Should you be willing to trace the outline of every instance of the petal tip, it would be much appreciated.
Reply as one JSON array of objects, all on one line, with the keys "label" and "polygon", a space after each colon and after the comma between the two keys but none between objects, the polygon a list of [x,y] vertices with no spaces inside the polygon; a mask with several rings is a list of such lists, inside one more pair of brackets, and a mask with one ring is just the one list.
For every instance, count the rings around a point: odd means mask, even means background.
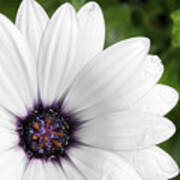
[{"label": "petal tip", "polygon": [[173,178],[179,175],[180,173],[180,169],[177,164],[177,163],[174,162],[174,172],[171,176],[170,178]]},{"label": "petal tip", "polygon": [[174,107],[178,102],[179,98],[179,94],[175,89],[168,86],[171,90],[171,97],[174,103]]},{"label": "petal tip", "polygon": [[124,40],[121,42],[128,43],[133,43],[137,50],[138,49],[139,49],[146,52],[147,54],[150,48],[150,39],[145,37],[132,37],[134,38],[130,38],[126,40]]},{"label": "petal tip", "polygon": [[75,9],[74,8],[71,3],[67,2],[61,5],[61,9],[67,10],[71,11]]},{"label": "petal tip", "polygon": [[91,1],[87,3],[82,7],[85,8],[92,10],[97,9],[101,9],[99,4],[98,3],[94,1]]},{"label": "petal tip", "polygon": [[164,140],[166,140],[170,138],[174,135],[176,131],[176,127],[173,122],[167,119],[166,118],[166,123],[164,124],[165,128],[164,132],[165,130],[166,132],[166,137],[168,137]]},{"label": "petal tip", "polygon": [[81,7],[78,13],[79,14],[83,16],[87,16],[87,17],[91,16],[95,16],[98,17],[100,15],[103,19],[104,22],[104,18],[102,10],[98,3],[94,2],[95,1],[91,1],[85,4],[85,5]]},{"label": "petal tip", "polygon": [[147,58],[148,61],[149,59],[149,65],[147,65],[149,73],[152,75],[150,76],[156,78],[158,77],[158,79],[157,79],[158,81],[164,71],[164,67],[160,58],[156,55],[148,55]]},{"label": "petal tip", "polygon": [[138,37],[137,40],[139,44],[140,45],[146,49],[148,49],[149,51],[150,47],[150,39],[145,37]]},{"label": "petal tip", "polygon": [[156,133],[152,133],[154,134],[154,140],[156,143],[154,144],[159,144],[164,142],[169,139],[175,134],[176,130],[176,128],[172,121],[171,121],[168,119],[164,117],[162,117],[161,119],[160,117],[158,124],[156,121],[154,125],[156,129]]},{"label": "petal tip", "polygon": [[76,12],[74,8],[70,3],[66,2],[67,3],[62,4],[54,13],[51,19],[56,18],[54,17],[58,18],[56,17],[62,17],[75,16]]},{"label": "petal tip", "polygon": [[[178,103],[179,97],[179,93],[173,88],[167,85],[162,85],[158,86],[161,87],[160,96],[161,94],[165,96],[166,96],[165,102],[172,105],[171,109]],[[163,99],[163,96],[162,97]]]},{"label": "petal tip", "polygon": [[180,169],[178,165],[172,158],[173,157],[168,156],[170,157],[169,160],[169,166],[170,170],[169,168],[169,174],[168,179],[171,179],[179,175],[180,173]]}]

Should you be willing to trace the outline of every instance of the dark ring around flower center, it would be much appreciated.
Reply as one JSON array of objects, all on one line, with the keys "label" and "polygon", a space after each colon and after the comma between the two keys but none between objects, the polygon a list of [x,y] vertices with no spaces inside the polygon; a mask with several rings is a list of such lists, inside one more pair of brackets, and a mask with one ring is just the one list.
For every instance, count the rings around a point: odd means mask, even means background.
[{"label": "dark ring around flower center", "polygon": [[30,159],[34,158],[47,160],[50,159],[55,159],[55,160],[59,158],[65,154],[65,150],[68,146],[72,144],[74,140],[72,135],[75,130],[80,127],[80,123],[76,122],[72,116],[71,115],[67,116],[57,108],[49,107],[44,108],[43,106],[38,106],[40,107],[36,108],[32,111],[24,118],[18,118],[18,126],[17,131],[20,137],[20,141],[19,145],[23,148]]}]

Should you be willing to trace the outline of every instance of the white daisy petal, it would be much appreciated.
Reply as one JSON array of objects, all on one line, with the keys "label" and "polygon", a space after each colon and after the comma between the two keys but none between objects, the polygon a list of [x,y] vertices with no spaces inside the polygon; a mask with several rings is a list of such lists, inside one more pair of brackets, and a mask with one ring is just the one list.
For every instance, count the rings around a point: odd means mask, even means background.
[{"label": "white daisy petal", "polygon": [[56,180],[62,179],[60,180],[67,180],[64,174],[64,173],[58,164],[50,162],[45,162],[40,160],[34,159],[32,160],[31,160],[24,174],[23,179],[24,180],[29,180],[33,179],[34,180],[47,180],[51,179]]},{"label": "white daisy petal", "polygon": [[75,165],[81,172],[86,178],[84,179],[103,180],[118,180],[122,179],[131,180],[142,180],[139,176],[131,166],[113,153],[112,153],[105,151],[87,147],[80,147],[82,148],[77,148],[70,151],[68,155],[72,161]]},{"label": "white daisy petal", "polygon": [[[89,63],[80,73],[74,82],[71,88],[66,97],[65,101],[66,109],[69,110],[80,111],[85,110],[89,111],[89,108],[94,112],[98,109],[100,111],[106,108],[110,111],[115,110],[114,108],[119,109],[130,103],[138,98],[137,96],[141,96],[154,84],[155,80],[155,75],[147,80],[146,76],[144,77],[147,70],[144,66],[149,66],[149,57],[145,62],[144,59],[148,51],[149,47],[149,41],[144,38],[133,38],[119,43],[109,48],[102,53]],[[90,111],[86,114],[91,114]]]},{"label": "white daisy petal", "polygon": [[0,127],[2,128],[6,128],[10,130],[16,130],[16,124],[17,120],[15,116],[14,116],[2,108],[0,108]]},{"label": "white daisy petal", "polygon": [[136,151],[127,151],[119,152],[120,157],[124,157],[126,161],[130,163],[137,171],[141,176],[143,180],[164,180],[169,179],[175,177],[179,173],[179,169],[177,165],[171,157],[165,152],[159,148],[157,147],[153,147],[147,149]]},{"label": "white daisy petal", "polygon": [[16,125],[17,121],[15,117],[6,111],[4,109],[0,108],[0,152],[3,152],[10,148],[11,148],[15,146],[19,143],[19,137],[16,131],[17,126]]},{"label": "white daisy petal", "polygon": [[18,148],[15,148],[2,153],[1,151],[0,156],[0,167],[1,171],[0,175],[0,179],[5,180],[20,180],[22,178],[27,162],[27,158],[25,156],[24,152]]},{"label": "white daisy petal", "polygon": [[[36,74],[36,70],[34,61],[32,61],[32,57],[30,53],[27,45],[23,37],[13,24],[4,16],[0,15],[0,59],[0,80],[1,84],[0,89],[0,105],[14,113],[23,115],[25,112],[24,106],[28,106],[29,109],[33,104],[35,99],[37,99],[37,91]],[[10,103],[14,103],[14,105],[10,105]]]},{"label": "white daisy petal", "polygon": [[176,104],[178,100],[179,99],[178,94],[174,89],[168,86],[159,84],[155,86],[146,94],[146,95],[134,104],[129,107],[130,109],[140,111],[152,113],[162,115],[162,116],[168,113]]},{"label": "white daisy petal", "polygon": [[[66,3],[66,4],[60,7],[54,15],[48,25],[42,41],[42,47],[40,47],[39,73],[40,77],[39,81],[42,88],[41,95],[42,93],[42,98],[46,103],[50,103],[55,100],[62,97],[65,92],[70,85],[75,76],[86,63],[99,52],[103,49],[104,40],[105,32],[104,21],[102,13],[99,7],[96,3],[88,3],[79,11],[77,16],[75,11],[71,5]],[[55,24],[56,28],[54,29]],[[93,27],[96,26],[96,28]]]},{"label": "white daisy petal", "polygon": [[74,163],[68,160],[63,160],[61,164],[62,164],[62,167],[65,174],[67,178],[67,180],[73,180],[71,179],[76,180],[82,180],[86,179],[86,178],[83,173],[82,173],[80,169],[78,169]]},{"label": "white daisy petal", "polygon": [[17,145],[18,145],[19,141],[19,139],[18,135],[15,131],[0,127],[0,152],[4,152],[13,147]]},{"label": "white daisy petal", "polygon": [[[119,111],[119,110],[128,108],[132,104],[133,104],[140,99],[147,93],[148,93],[160,78],[163,72],[163,66],[160,59],[156,56],[152,56],[148,55],[144,61],[145,62],[127,77],[127,81],[126,79],[122,85],[121,82],[125,79],[121,76],[126,73],[126,69],[123,69],[123,72],[120,72],[119,75],[115,76],[114,79],[108,83],[104,89],[99,89],[90,94],[93,97],[89,97],[88,91],[92,89],[96,87],[95,86],[89,87],[89,89],[81,93],[80,98],[77,94],[69,101],[70,105],[69,109],[73,108],[72,105],[72,99],[76,103],[74,106],[75,111],[79,110],[79,114],[82,119],[92,118],[95,116],[114,111]],[[84,101],[80,101],[82,95],[83,93],[85,97],[91,99],[85,99]],[[98,99],[103,96],[105,98],[100,101]],[[89,102],[92,102],[92,105],[86,106]],[[84,88],[81,84],[79,88]],[[113,80],[117,78],[114,84]],[[74,99],[78,96],[78,100]],[[79,100],[81,104],[77,104]],[[102,93],[97,95],[97,94],[102,91]],[[115,90],[111,88],[116,88]],[[77,110],[77,106],[79,109]],[[108,91],[105,90],[108,89]]]},{"label": "white daisy petal", "polygon": [[44,170],[45,178],[42,180],[47,180],[51,179],[56,180],[67,180],[67,179],[64,172],[63,171],[62,167],[56,163],[48,162],[44,164],[45,170],[44,168],[45,172]]},{"label": "white daisy petal", "polygon": [[28,165],[23,175],[22,179],[25,180],[31,180],[29,179],[38,180],[46,180],[45,177],[45,168],[43,162],[44,161],[38,160],[31,160]]},{"label": "white daisy petal", "polygon": [[40,39],[49,19],[48,16],[41,6],[34,0],[23,0],[18,10],[16,20],[16,25],[26,38],[30,45],[31,49],[35,56],[37,56],[39,48]]},{"label": "white daisy petal", "polygon": [[111,150],[121,150],[138,149],[151,146],[151,145],[158,144],[166,140],[174,134],[175,128],[172,122],[163,117],[145,113],[129,111],[120,111],[120,112],[109,114],[95,118],[83,124],[81,129],[77,133],[76,135],[81,142],[92,145],[94,146]]},{"label": "white daisy petal", "polygon": [[77,55],[75,59],[76,62],[79,61],[78,63],[79,69],[100,52],[103,50],[105,37],[105,26],[103,14],[98,4],[94,2],[89,2],[82,7],[78,13],[78,16],[80,28],[78,42],[78,46]]},{"label": "white daisy petal", "polygon": [[40,48],[40,56],[38,68],[39,72],[39,81],[41,97],[45,103],[52,103],[57,97],[57,95],[64,93],[64,89],[69,82],[66,76],[73,76],[68,73],[72,72],[69,70],[72,69],[75,62],[73,64],[77,41],[77,17],[76,13],[74,9],[71,5],[66,3],[66,4],[60,7],[53,16],[49,22],[44,34],[42,38],[42,44]]}]

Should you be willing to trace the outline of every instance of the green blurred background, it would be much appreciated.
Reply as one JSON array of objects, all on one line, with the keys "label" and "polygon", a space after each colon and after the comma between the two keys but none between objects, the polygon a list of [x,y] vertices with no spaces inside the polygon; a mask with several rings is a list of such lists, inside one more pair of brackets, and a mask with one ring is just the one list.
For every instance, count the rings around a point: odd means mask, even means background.
[{"label": "green blurred background", "polygon": [[[107,33],[106,34],[106,47],[120,40],[134,36],[148,36],[151,40],[151,53],[159,55],[163,61],[163,63],[165,66],[165,72],[161,80],[160,79],[161,83],[167,84],[177,89],[180,93],[180,0],[94,0],[101,5],[105,16]],[[178,163],[180,166],[180,102],[174,110],[170,112],[167,116],[176,123],[177,130],[176,134],[170,140],[166,142],[161,145],[165,150],[169,152]],[[22,0],[0,0],[0,12],[6,15],[14,21],[17,9],[19,4]],[[58,6],[65,2],[65,0],[37,0],[47,11],[50,16]],[[89,0],[69,0],[68,2],[73,3],[77,10],[78,8]],[[179,176],[173,180],[180,180],[180,176]]]}]

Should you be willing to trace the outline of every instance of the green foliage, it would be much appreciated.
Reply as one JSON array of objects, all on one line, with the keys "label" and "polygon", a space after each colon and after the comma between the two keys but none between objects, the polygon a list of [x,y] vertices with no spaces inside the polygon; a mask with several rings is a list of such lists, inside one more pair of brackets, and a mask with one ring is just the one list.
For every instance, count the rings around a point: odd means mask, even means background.
[{"label": "green foliage", "polygon": [[73,5],[77,10],[81,8],[80,7],[87,1],[85,0],[72,0],[72,3]]},{"label": "green foliage", "polygon": [[[165,84],[170,85],[176,89],[180,92],[180,0],[94,0],[101,5],[105,16],[106,24],[106,47],[114,43],[123,39],[135,36],[146,36],[150,38],[152,44],[151,49],[151,53],[156,54],[160,56],[165,66],[165,71],[163,76],[160,82]],[[173,110],[167,115],[176,125],[177,129],[177,133],[168,141],[160,145],[169,152],[175,159],[180,165],[180,102],[174,110]],[[65,2],[71,2],[78,10],[83,4],[89,0],[37,0],[47,11],[50,16],[56,10],[58,6]],[[0,0],[0,13],[2,13],[14,20],[15,18],[16,11],[21,0]],[[176,178],[176,180],[180,180],[180,176]]]},{"label": "green foliage", "polygon": [[180,48],[180,10],[178,10],[176,11],[171,14],[171,17],[173,21],[172,36],[172,44],[173,46],[178,48],[179,46]]}]

